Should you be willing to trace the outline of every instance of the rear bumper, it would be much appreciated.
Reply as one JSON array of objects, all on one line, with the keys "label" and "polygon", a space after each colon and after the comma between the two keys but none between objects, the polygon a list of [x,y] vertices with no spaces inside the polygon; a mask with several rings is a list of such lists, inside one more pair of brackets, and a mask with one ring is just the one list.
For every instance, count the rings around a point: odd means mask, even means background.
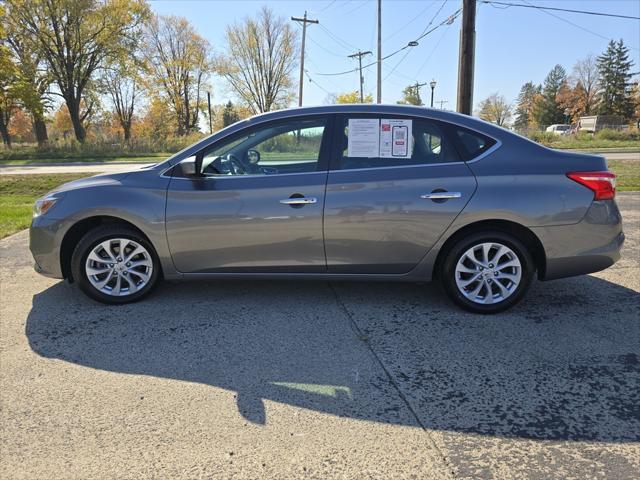
[{"label": "rear bumper", "polygon": [[594,202],[581,222],[576,224],[548,227],[535,227],[531,229],[538,237],[544,246],[546,257],[546,268],[541,276],[541,280],[549,280],[596,272],[608,268],[620,259],[620,252],[625,238],[622,228],[622,218],[615,201],[611,200]]}]

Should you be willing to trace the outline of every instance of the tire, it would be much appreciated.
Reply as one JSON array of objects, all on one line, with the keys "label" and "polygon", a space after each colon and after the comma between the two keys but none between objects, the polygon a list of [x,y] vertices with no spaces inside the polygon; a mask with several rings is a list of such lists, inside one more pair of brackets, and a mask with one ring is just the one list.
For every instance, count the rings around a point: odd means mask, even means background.
[{"label": "tire", "polygon": [[491,314],[504,311],[515,305],[523,298],[530,286],[536,270],[532,255],[517,238],[504,232],[496,231],[480,231],[459,240],[450,248],[441,264],[438,274],[444,290],[452,301],[467,311],[484,314]]},{"label": "tire", "polygon": [[[83,292],[91,298],[105,304],[123,304],[137,301],[148,295],[154,288],[160,276],[161,267],[156,253],[152,245],[136,230],[125,225],[112,224],[97,227],[84,235],[74,250],[71,260],[71,271],[73,278]],[[124,255],[120,250],[124,247]],[[95,276],[90,274],[96,272]]]}]

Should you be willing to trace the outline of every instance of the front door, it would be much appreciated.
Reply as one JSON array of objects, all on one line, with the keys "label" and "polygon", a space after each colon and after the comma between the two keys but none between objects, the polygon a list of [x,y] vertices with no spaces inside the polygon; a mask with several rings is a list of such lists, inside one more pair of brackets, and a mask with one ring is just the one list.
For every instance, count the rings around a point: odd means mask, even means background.
[{"label": "front door", "polygon": [[167,236],[172,257],[178,271],[189,273],[224,272],[292,272],[309,273],[326,271],[322,223],[330,139],[329,116],[317,116],[273,121],[244,129],[205,148],[201,177],[173,177],[168,188],[166,219]]},{"label": "front door", "polygon": [[461,158],[460,153],[445,132],[448,128],[443,124],[428,119],[392,116],[358,115],[345,115],[337,119],[336,135],[343,138],[328,176],[324,224],[327,269],[331,273],[368,274],[402,274],[408,272],[417,265],[466,205],[477,188],[475,177]]}]

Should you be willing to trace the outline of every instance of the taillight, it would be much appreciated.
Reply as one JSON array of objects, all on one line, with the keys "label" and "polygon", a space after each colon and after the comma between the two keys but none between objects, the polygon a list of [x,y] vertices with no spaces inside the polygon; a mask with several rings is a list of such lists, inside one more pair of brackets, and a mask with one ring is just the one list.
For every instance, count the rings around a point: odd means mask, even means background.
[{"label": "taillight", "polygon": [[615,195],[616,175],[608,171],[596,171],[594,172],[575,172],[567,173],[567,177],[575,181],[588,188],[594,192],[594,200],[602,200],[613,199]]}]

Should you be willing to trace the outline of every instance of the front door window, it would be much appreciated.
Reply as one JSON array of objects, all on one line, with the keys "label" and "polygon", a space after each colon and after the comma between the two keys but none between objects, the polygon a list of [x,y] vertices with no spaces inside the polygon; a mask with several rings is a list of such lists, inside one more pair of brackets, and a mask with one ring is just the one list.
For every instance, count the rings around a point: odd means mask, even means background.
[{"label": "front door window", "polygon": [[209,176],[232,175],[267,175],[312,172],[317,171],[319,162],[326,119],[295,119],[279,122],[272,122],[264,126],[259,126],[215,144],[204,155],[202,169],[203,174]]}]

